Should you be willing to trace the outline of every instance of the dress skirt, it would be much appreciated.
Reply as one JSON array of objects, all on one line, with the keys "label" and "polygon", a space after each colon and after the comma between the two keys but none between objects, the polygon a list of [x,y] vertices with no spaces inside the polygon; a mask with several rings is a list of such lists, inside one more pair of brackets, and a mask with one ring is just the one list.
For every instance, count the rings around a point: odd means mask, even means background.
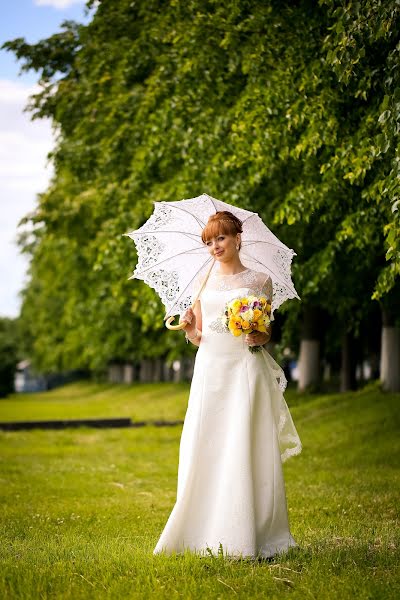
[{"label": "dress skirt", "polygon": [[[276,374],[283,376],[283,372],[264,347],[258,353],[251,353],[244,341],[244,336],[235,339],[231,334],[206,333],[203,337],[196,355],[193,376],[180,444],[177,495],[175,504],[153,553],[181,553],[188,550],[201,554],[212,552],[234,557],[270,557],[297,545],[290,533],[282,465],[282,432],[289,423],[292,432],[286,442],[297,435]],[[298,453],[299,446],[296,440],[288,454]]]}]

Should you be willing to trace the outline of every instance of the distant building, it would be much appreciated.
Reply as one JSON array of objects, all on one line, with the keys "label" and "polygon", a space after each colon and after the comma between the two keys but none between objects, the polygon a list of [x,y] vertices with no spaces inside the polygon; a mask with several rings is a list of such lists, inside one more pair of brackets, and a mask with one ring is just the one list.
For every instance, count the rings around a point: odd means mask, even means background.
[{"label": "distant building", "polygon": [[55,373],[44,375],[40,375],[34,372],[32,369],[30,360],[23,360],[18,363],[14,377],[14,389],[16,393],[35,392],[39,392],[49,390],[62,385],[76,381],[89,378],[90,374],[88,371],[79,369],[63,372],[65,373]]},{"label": "distant building", "polygon": [[40,376],[33,373],[31,369],[31,362],[28,360],[24,360],[17,363],[14,379],[14,386],[15,392],[39,392],[48,389],[47,380],[44,376]]}]

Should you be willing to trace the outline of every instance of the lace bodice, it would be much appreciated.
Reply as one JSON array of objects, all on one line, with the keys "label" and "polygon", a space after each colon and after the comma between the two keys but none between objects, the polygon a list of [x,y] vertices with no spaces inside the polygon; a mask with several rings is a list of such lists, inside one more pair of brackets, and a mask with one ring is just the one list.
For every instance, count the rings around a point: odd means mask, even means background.
[{"label": "lace bodice", "polygon": [[[218,295],[217,299],[221,305],[221,312],[226,302],[240,295],[252,294],[261,296],[265,296],[271,304],[273,296],[273,287],[271,278],[264,273],[256,271],[247,267],[246,269],[238,273],[227,275],[223,274],[218,271],[212,272],[200,296],[200,302],[204,301],[209,292],[223,292],[223,295]],[[192,300],[195,298],[203,280],[202,278],[197,278],[194,283],[194,288]],[[273,320],[273,314],[270,319]]]},{"label": "lace bodice", "polygon": [[[253,289],[255,293],[261,293],[267,296],[270,302],[272,299],[272,279],[264,273],[253,270],[247,267],[246,269],[238,273],[226,275],[217,271],[211,274],[206,284],[207,289],[222,291],[230,291],[239,288],[247,287]],[[197,280],[195,284],[196,292],[201,282],[201,280]]]},{"label": "lace bodice", "polygon": [[[213,295],[214,304],[219,305],[219,312],[211,319],[214,329],[222,332],[222,327],[219,322],[219,319],[226,303],[239,295],[252,294],[256,296],[265,296],[270,304],[273,299],[273,287],[271,277],[262,272],[247,268],[239,273],[231,275],[224,275],[217,270],[212,272],[200,296],[200,300],[204,314],[203,319],[207,316],[210,299],[209,294],[212,292],[223,292],[215,297]],[[194,283],[192,301],[196,296],[203,282],[203,278],[197,278]],[[271,322],[275,318],[271,313]]]},{"label": "lace bodice", "polygon": [[[235,338],[224,326],[221,319],[223,315],[226,303],[235,298],[250,295],[265,296],[270,302],[272,295],[272,285],[271,278],[263,273],[248,268],[240,273],[229,275],[224,275],[217,272],[211,274],[201,293],[200,298],[202,321],[202,340],[201,345],[205,351],[227,354],[248,351],[247,345],[245,345],[244,336]],[[199,279],[195,282],[193,300],[203,280]]]}]

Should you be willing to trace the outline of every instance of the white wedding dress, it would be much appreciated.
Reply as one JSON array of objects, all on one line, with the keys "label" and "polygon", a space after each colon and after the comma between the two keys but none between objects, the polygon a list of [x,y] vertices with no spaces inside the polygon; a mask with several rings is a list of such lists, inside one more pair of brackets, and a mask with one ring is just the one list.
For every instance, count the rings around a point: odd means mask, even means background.
[{"label": "white wedding dress", "polygon": [[226,302],[233,298],[251,294],[272,296],[272,281],[263,273],[247,269],[235,275],[211,274],[201,295],[202,337],[197,351],[187,410],[180,443],[178,481],[176,502],[153,553],[181,553],[187,550],[202,554],[223,552],[224,556],[241,557],[270,557],[297,545],[290,532],[282,467],[282,460],[301,452],[301,443],[283,395],[287,381],[282,370],[264,347],[257,353],[251,353],[245,343],[245,336],[235,337],[224,329],[219,319],[223,313]]}]

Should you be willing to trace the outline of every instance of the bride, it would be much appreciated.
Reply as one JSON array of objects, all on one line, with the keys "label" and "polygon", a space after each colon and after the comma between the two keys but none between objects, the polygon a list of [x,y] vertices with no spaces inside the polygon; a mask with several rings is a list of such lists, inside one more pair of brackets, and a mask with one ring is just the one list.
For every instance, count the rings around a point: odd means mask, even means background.
[{"label": "bride", "polygon": [[[250,294],[266,296],[272,302],[273,292],[272,279],[265,274],[245,267],[240,260],[242,222],[229,211],[220,211],[210,217],[202,233],[202,239],[216,263],[199,299],[193,309],[189,308],[181,318],[185,323],[186,339],[198,347],[179,451],[179,464],[176,502],[153,553],[182,553],[187,550],[200,554],[221,553],[230,557],[271,557],[297,545],[290,532],[282,467],[283,461],[301,451],[301,443],[283,395],[286,385],[285,374],[264,347],[270,337],[270,330],[234,337],[220,322],[226,302],[234,298]],[[248,346],[262,346],[259,352],[251,353]],[[194,297],[202,282],[198,280],[195,286]]]}]

